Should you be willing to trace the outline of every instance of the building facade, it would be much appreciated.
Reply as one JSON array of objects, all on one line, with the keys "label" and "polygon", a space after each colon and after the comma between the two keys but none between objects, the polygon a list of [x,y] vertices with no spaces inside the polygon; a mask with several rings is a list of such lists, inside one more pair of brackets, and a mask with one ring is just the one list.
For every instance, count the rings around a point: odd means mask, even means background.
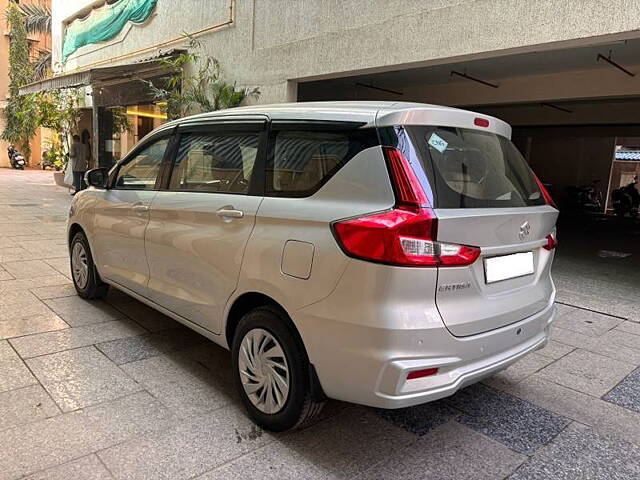
[{"label": "building facade", "polygon": [[[88,93],[92,98],[92,130],[98,139],[93,149],[106,166],[151,127],[163,121],[162,114],[141,88],[139,79],[163,74],[153,67],[153,60],[187,48],[183,33],[200,39],[207,54],[221,61],[225,77],[241,86],[261,88],[260,103],[318,100],[378,99],[425,102],[473,108],[503,118],[516,126],[515,141],[540,175],[560,189],[601,179],[605,196],[615,151],[640,144],[638,109],[640,105],[640,0],[368,0],[116,0],[53,0],[53,36],[54,68],[62,84],[89,84]],[[126,142],[111,136],[109,110],[115,106],[126,108],[137,129]]]},{"label": "building facade", "polygon": [[[4,130],[5,124],[4,110],[9,93],[9,58],[10,30],[4,14],[9,4],[12,0],[0,0],[0,10],[3,16],[3,26],[2,39],[0,39],[0,131]],[[35,60],[40,50],[51,50],[51,35],[29,34],[28,38],[31,58]],[[30,166],[36,166],[41,160],[42,149],[46,147],[46,135],[39,128],[31,142],[31,153]],[[0,167],[9,167],[9,162],[8,155],[6,154],[9,143],[0,140]],[[45,5],[50,5],[50,0],[38,2],[33,0],[27,1],[23,0],[23,3],[41,3]]]}]

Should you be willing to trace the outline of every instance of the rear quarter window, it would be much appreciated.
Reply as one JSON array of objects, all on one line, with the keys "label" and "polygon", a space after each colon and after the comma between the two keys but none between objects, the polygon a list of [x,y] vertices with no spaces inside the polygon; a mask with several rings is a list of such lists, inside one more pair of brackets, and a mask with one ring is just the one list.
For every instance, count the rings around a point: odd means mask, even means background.
[{"label": "rear quarter window", "polygon": [[362,128],[358,125],[348,125],[332,124],[325,127],[317,125],[307,127],[280,127],[272,132],[266,171],[266,192],[267,196],[292,197],[304,197],[312,195],[352,158],[363,150],[379,144],[376,131],[372,128]]}]

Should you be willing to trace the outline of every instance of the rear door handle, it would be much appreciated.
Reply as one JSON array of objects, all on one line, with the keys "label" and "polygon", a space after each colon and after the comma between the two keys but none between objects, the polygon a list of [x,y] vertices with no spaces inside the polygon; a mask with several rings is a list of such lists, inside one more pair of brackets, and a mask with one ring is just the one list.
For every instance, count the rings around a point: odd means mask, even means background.
[{"label": "rear door handle", "polygon": [[220,217],[229,219],[238,218],[243,218],[244,216],[244,212],[240,210],[233,209],[232,207],[224,207],[220,209],[215,213]]}]

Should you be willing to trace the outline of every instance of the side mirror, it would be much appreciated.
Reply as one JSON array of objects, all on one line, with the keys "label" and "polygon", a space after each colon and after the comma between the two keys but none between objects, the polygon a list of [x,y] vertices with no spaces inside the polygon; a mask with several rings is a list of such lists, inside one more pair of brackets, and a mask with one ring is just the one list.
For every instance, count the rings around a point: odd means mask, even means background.
[{"label": "side mirror", "polygon": [[89,186],[103,189],[107,187],[108,179],[108,170],[105,168],[96,168],[86,172],[84,177],[85,183]]}]

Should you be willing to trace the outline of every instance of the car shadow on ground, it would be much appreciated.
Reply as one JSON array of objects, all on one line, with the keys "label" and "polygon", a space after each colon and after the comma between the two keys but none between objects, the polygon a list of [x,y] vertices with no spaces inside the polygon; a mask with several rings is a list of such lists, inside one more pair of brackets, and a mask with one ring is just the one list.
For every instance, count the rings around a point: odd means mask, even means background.
[{"label": "car shadow on ground", "polygon": [[[334,471],[356,475],[383,461],[392,465],[402,460],[403,450],[437,430],[453,442],[458,442],[461,436],[471,436],[472,441],[482,443],[481,434],[494,440],[491,444],[515,458],[532,453],[553,439],[569,422],[566,418],[485,385],[473,385],[449,398],[423,405],[395,410],[383,410],[330,400],[314,423],[303,430],[276,434],[265,432],[258,428],[238,429],[237,442],[247,442],[266,435],[275,443],[250,455],[242,461],[251,463],[277,449],[282,468],[286,468],[287,455],[292,465],[303,464],[309,469],[319,472]],[[235,388],[229,351],[221,347],[123,293],[112,291],[105,301],[153,331],[147,334],[97,345],[100,350],[155,396],[182,415],[225,415],[228,405],[245,412]]]}]

